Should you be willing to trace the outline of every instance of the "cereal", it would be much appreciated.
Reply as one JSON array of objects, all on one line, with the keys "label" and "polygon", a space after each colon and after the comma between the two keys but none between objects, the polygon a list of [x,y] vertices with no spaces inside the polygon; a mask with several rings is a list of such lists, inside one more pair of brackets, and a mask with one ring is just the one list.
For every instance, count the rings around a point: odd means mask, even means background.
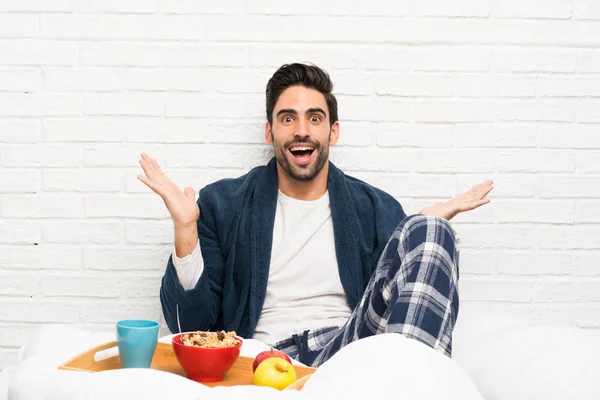
[{"label": "cereal", "polygon": [[206,348],[218,348],[233,347],[240,344],[240,340],[235,337],[236,333],[235,331],[227,332],[223,331],[215,332],[200,332],[200,331],[190,334],[182,334],[182,343],[187,346]]}]

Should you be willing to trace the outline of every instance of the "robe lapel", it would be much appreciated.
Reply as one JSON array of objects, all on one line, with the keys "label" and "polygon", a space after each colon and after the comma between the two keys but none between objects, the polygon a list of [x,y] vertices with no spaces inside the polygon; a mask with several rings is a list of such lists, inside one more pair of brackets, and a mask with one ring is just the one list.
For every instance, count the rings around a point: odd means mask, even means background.
[{"label": "robe lapel", "polygon": [[329,167],[328,186],[332,219],[334,228],[334,238],[339,271],[342,284],[348,298],[349,305],[352,309],[358,304],[363,292],[362,260],[360,252],[358,235],[359,229],[357,211],[355,207],[355,202],[352,198],[343,175],[330,161]]}]

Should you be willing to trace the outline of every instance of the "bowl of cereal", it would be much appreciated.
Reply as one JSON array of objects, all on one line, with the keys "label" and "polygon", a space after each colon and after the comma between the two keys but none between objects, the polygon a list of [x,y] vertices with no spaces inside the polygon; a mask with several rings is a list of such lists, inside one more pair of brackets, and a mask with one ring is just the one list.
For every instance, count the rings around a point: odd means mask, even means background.
[{"label": "bowl of cereal", "polygon": [[243,340],[237,336],[235,332],[227,332],[223,331],[215,332],[206,332],[198,331],[175,335],[172,339],[172,344],[174,353],[180,365],[186,373],[188,378],[197,382],[215,382],[223,380],[224,376],[231,368],[239,357]]}]

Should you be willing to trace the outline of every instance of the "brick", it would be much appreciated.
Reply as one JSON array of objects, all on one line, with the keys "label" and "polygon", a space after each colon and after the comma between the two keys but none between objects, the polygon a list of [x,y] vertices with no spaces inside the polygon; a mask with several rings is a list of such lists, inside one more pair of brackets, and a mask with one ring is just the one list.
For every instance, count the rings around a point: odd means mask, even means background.
[{"label": "brick", "polygon": [[486,172],[492,172],[494,168],[495,156],[493,151],[485,151],[485,150],[471,151],[436,150],[438,151],[419,151],[415,153],[415,159],[414,168],[415,172],[428,173],[474,172],[478,173]]},{"label": "brick", "polygon": [[600,123],[600,101],[596,101],[594,102],[591,101],[587,102],[580,102],[578,106],[577,113],[579,122],[590,123]]},{"label": "brick", "polygon": [[210,89],[211,82],[206,73],[202,71],[190,70],[180,70],[172,68],[167,70],[158,70],[152,69],[127,71],[124,86],[126,90],[139,91],[189,91],[193,92],[204,91]]},{"label": "brick", "polygon": [[159,196],[155,194],[151,195],[98,195],[94,196],[90,195],[84,198],[85,210],[86,217],[120,217],[143,218],[167,218],[169,214],[163,202]]},{"label": "brick", "polygon": [[156,276],[144,277],[140,277],[139,274],[127,276],[127,275],[121,279],[120,288],[122,298],[131,299],[153,299],[159,296],[162,278],[162,272],[153,274]]},{"label": "brick", "polygon": [[79,10],[83,12],[98,13],[155,13],[158,9],[159,0],[131,0],[124,2],[117,0],[80,0],[79,5]]},{"label": "brick", "polygon": [[599,69],[600,61],[600,50],[594,49],[580,49],[579,55],[577,63],[577,71],[585,73],[598,73],[600,68]]},{"label": "brick", "polygon": [[600,198],[600,178],[594,177],[566,176],[545,176],[538,179],[537,190],[539,198]]},{"label": "brick", "polygon": [[439,100],[437,101],[422,101],[414,102],[414,113],[415,121],[420,122],[491,122],[495,120],[494,103],[486,101],[456,100]]},{"label": "brick", "polygon": [[86,274],[63,274],[47,273],[41,276],[41,292],[46,297],[71,297],[102,298],[119,298],[121,291],[121,283],[123,278],[117,275],[113,276],[105,274],[100,275],[88,273]]},{"label": "brick", "polygon": [[567,19],[571,17],[571,0],[551,0],[545,1],[543,7],[541,7],[533,2],[524,2],[516,0],[494,0],[492,4],[492,13],[495,17],[506,18],[550,18],[559,19],[557,18]]},{"label": "brick", "polygon": [[[428,125],[424,124],[406,125],[377,124],[375,128],[377,140],[377,146],[382,147],[400,147],[404,148],[408,147],[427,148],[449,148],[454,147],[454,136],[452,127],[443,125]],[[346,129],[342,129],[343,136]]]},{"label": "brick", "polygon": [[211,70],[206,73],[207,78],[210,83],[210,88],[217,93],[233,93],[256,94],[264,95],[266,84],[274,72],[270,70],[257,70],[253,69],[247,71],[234,69],[228,70]]},{"label": "brick", "polygon": [[80,145],[76,144],[44,144],[28,145],[17,145],[5,147],[1,150],[2,165],[10,167],[76,167],[81,165],[82,155],[82,150]]},{"label": "brick", "polygon": [[125,85],[125,72],[121,70],[102,68],[98,69],[86,68],[79,68],[75,69],[67,68],[48,68],[44,70],[44,89],[47,91],[72,92],[89,91],[122,91]]},{"label": "brick", "polygon": [[490,225],[471,224],[469,225],[464,225],[460,227],[461,237],[461,248],[466,249],[528,249],[534,244],[534,228],[524,226]]},{"label": "brick", "polygon": [[10,14],[6,15],[0,15],[0,38],[34,38],[39,36],[39,18],[34,15],[25,15]]},{"label": "brick", "polygon": [[[240,176],[248,171],[245,169],[228,169],[195,168],[191,170],[175,169],[164,172],[181,190],[187,186],[193,187],[197,193],[200,188],[217,180],[225,178],[235,178]],[[125,183],[126,192],[131,193],[151,193],[153,192],[137,179],[137,174],[136,173],[126,174]]]},{"label": "brick", "polygon": [[13,93],[9,94],[0,94],[0,116],[32,116],[36,117],[51,116],[75,116],[80,114],[81,110],[81,97],[77,94],[62,94],[36,93],[22,94]]},{"label": "brick", "polygon": [[99,43],[82,43],[80,46],[80,65],[87,66],[96,66],[143,67],[159,67],[165,65],[166,52],[166,48],[158,45],[133,44],[123,43]]},{"label": "brick", "polygon": [[410,172],[414,159],[413,155],[406,152],[401,152],[396,149],[353,149],[347,148],[336,153],[332,160],[338,167],[345,171],[378,171],[383,172],[387,171],[394,172]]},{"label": "brick", "polygon": [[561,280],[560,282],[545,282],[539,285],[536,292],[535,299],[536,302],[549,302],[553,303],[568,302],[595,302],[600,301],[600,282],[583,282],[575,280],[571,282],[566,280],[565,281]]},{"label": "brick", "polygon": [[248,50],[246,46],[234,44],[221,43],[217,44],[187,45],[172,46],[167,49],[166,56],[166,65],[170,67],[196,67],[200,66],[229,67],[243,67],[247,65],[248,54]]},{"label": "brick", "polygon": [[[374,82],[375,90],[378,95],[384,95],[420,97],[446,97],[453,96],[455,89],[455,79],[450,75],[424,74],[378,74],[379,78]],[[353,72],[354,79],[358,78]]]},{"label": "brick", "polygon": [[418,48],[413,50],[413,59],[412,64],[413,70],[420,71],[441,71],[464,72],[482,72],[489,71],[492,63],[492,53],[488,50],[475,47],[428,47],[426,48]]},{"label": "brick", "polygon": [[455,129],[456,141],[456,145],[460,148],[504,148],[517,148],[521,147],[528,148],[532,148],[537,147],[537,127],[532,125],[473,124],[466,124],[464,125],[457,125]]},{"label": "brick", "polygon": [[93,117],[92,116],[79,118],[47,118],[43,119],[44,139],[47,142],[121,142],[125,140],[125,121],[118,118]]},{"label": "brick", "polygon": [[119,320],[124,319],[142,319],[159,320],[160,316],[160,305],[157,298],[151,301],[147,300],[137,301],[133,302],[131,299],[122,299],[110,301],[106,300],[101,301],[97,300],[87,303],[81,304],[81,322],[88,323],[114,323]]},{"label": "brick", "polygon": [[576,171],[579,173],[589,173],[600,174],[600,151],[596,150],[592,151],[579,151],[576,156],[577,158],[577,162]]},{"label": "brick", "polygon": [[385,122],[412,122],[412,107],[411,102],[406,99],[387,98],[379,97],[351,96],[338,96],[338,108],[344,117],[344,121],[362,121]]},{"label": "brick", "polygon": [[264,144],[264,122],[251,123],[243,121],[230,123],[223,121],[211,121],[203,119],[175,118],[170,118],[157,120],[152,118],[129,119],[122,125],[125,131],[127,142],[154,143],[224,143],[247,144]]},{"label": "brick", "polygon": [[128,270],[137,271],[147,270],[164,271],[169,257],[172,251],[172,246],[154,246],[151,248],[138,247],[129,245],[130,246],[119,248],[112,247],[94,248],[85,248],[83,255],[84,268],[91,270],[100,270],[107,271],[120,270],[124,271]]},{"label": "brick", "polygon": [[123,190],[123,174],[122,170],[103,169],[47,169],[43,171],[44,191],[49,192],[119,192]]},{"label": "brick", "polygon": [[572,18],[577,19],[581,19],[600,20],[600,4],[594,0],[573,0]]},{"label": "brick", "polygon": [[[468,275],[485,275],[494,273],[493,253],[489,251],[470,251],[466,252],[461,252],[459,256],[459,273],[461,277]],[[458,228],[458,237],[460,237],[460,228]]]},{"label": "brick", "polygon": [[[357,0],[335,0],[329,3],[329,14],[336,16],[355,16],[359,17],[370,16],[403,16],[407,14],[408,8],[406,4],[402,2],[387,2],[384,0],[377,0],[367,3]],[[321,3],[314,1],[315,5],[306,7],[318,10],[313,13],[320,13],[328,11]],[[301,8],[305,8],[305,3],[297,3]],[[267,1],[272,4],[273,0]]]},{"label": "brick", "polygon": [[574,72],[576,68],[578,56],[576,51],[570,50],[557,50],[535,49],[535,48],[522,49],[498,50],[494,52],[494,62],[496,71],[501,72]]},{"label": "brick", "polygon": [[597,47],[600,42],[600,25],[595,21],[572,21],[541,21],[533,25],[533,35],[532,42],[541,45],[580,47],[594,46]]},{"label": "brick", "polygon": [[0,53],[2,56],[0,59],[0,65],[26,65],[37,66],[42,65],[46,66],[55,65],[61,65],[69,66],[78,64],[78,45],[75,43],[47,40],[26,39],[16,40],[17,39],[6,42],[0,42]]},{"label": "brick", "polygon": [[526,281],[522,281],[515,279],[497,278],[470,277],[463,278],[459,284],[461,300],[466,301],[506,302],[517,303],[531,302],[533,297],[534,289],[534,282]]},{"label": "brick", "polygon": [[0,253],[0,268],[21,269],[39,270],[42,269],[61,269],[73,270],[81,268],[82,264],[82,250],[77,247],[60,246],[48,245],[43,243],[38,245],[18,246],[2,246]]},{"label": "brick", "polygon": [[426,0],[419,2],[409,2],[410,15],[421,16],[446,17],[486,17],[490,15],[490,0],[463,0],[451,2],[447,2],[442,0]]},{"label": "brick", "polygon": [[582,201],[576,203],[575,210],[575,223],[600,223],[600,207],[598,207],[598,201]]},{"label": "brick", "polygon": [[413,176],[404,174],[389,174],[358,172],[352,173],[352,175],[387,192],[391,195],[397,198],[421,198],[450,197],[456,195],[456,180],[445,175],[440,175],[430,174],[417,176]]},{"label": "brick", "polygon": [[541,121],[570,122],[575,121],[576,115],[576,106],[575,102],[569,101],[541,100],[509,100],[498,102],[497,107],[497,116],[500,121]]},{"label": "brick", "polygon": [[0,121],[0,142],[21,143],[35,143],[40,141],[42,131],[40,122],[38,120],[30,119],[18,119],[2,118]]},{"label": "brick", "polygon": [[174,229],[172,221],[170,220],[158,221],[145,221],[127,220],[125,226],[125,235],[127,243],[140,244],[159,244],[172,245],[174,240]]},{"label": "brick", "polygon": [[[493,202],[467,212],[460,213],[452,219],[452,222],[456,224],[490,224],[494,222],[495,208],[495,203]],[[430,206],[436,202],[430,202],[427,204],[423,204],[423,207]],[[451,200],[449,199],[444,199],[444,201]]]},{"label": "brick", "polygon": [[119,144],[90,144],[85,146],[84,151],[84,165],[87,167],[104,167],[108,166],[112,167],[119,166],[138,167],[138,172],[136,175],[143,172],[139,163],[141,157],[141,153],[145,152],[158,160],[161,167],[163,164],[159,150],[156,146],[133,145]]},{"label": "brick", "polygon": [[17,244],[30,244],[39,243],[41,240],[41,224],[37,221],[27,221],[3,219],[0,225],[0,243]]},{"label": "brick", "polygon": [[[127,93],[123,94],[88,94],[83,97],[83,113],[90,115],[120,115],[143,116],[164,116],[165,112],[165,102],[163,94],[159,93]],[[195,106],[199,105],[196,102]]]},{"label": "brick", "polygon": [[600,226],[538,226],[537,231],[537,242],[540,249],[563,249],[567,250],[584,249],[590,250],[595,249],[600,249]]},{"label": "brick", "polygon": [[0,321],[12,322],[17,321],[24,323],[67,323],[78,322],[79,318],[79,305],[71,301],[67,301],[44,299],[30,299],[24,300],[0,299]]},{"label": "brick", "polygon": [[60,39],[116,39],[139,40],[206,40],[206,22],[202,17],[192,16],[124,15],[80,14],[62,14],[60,15],[50,15],[42,16],[41,32],[44,37]]},{"label": "brick", "polygon": [[488,174],[486,175],[475,175],[471,174],[458,176],[459,193],[465,192],[472,187],[489,179],[494,180],[494,188],[490,195],[495,198],[528,198],[535,197],[536,183],[537,182],[536,175],[531,176],[522,174],[517,174],[513,175],[504,173],[497,175]]},{"label": "brick", "polygon": [[2,346],[11,347],[19,347],[25,343],[30,339],[34,337],[38,330],[38,325],[33,324],[8,323],[10,324],[0,324],[0,342]]},{"label": "brick", "polygon": [[31,170],[22,170],[5,168],[0,171],[0,193],[28,193],[32,194],[38,192],[41,186],[41,177],[39,171]]},{"label": "brick", "polygon": [[596,303],[591,303],[589,304],[576,306],[572,313],[574,323],[581,328],[592,328],[596,329],[600,328],[600,306]]},{"label": "brick", "polygon": [[567,275],[572,271],[573,263],[573,256],[569,253],[541,252],[502,252],[495,255],[495,269],[498,274],[507,275],[531,275],[536,276],[559,275]]},{"label": "brick", "polygon": [[[310,62],[323,68],[329,71],[329,60],[334,63],[333,57],[341,57],[339,63],[343,65],[345,62],[349,64],[354,62],[358,63],[357,59],[366,60],[366,58],[356,54],[361,50],[371,49],[371,46],[352,45],[358,50],[349,55],[342,50],[336,51],[328,45],[324,44],[290,44],[272,43],[266,44],[254,43],[250,43],[248,52],[249,66],[262,68],[266,67],[273,68],[272,72],[284,64],[288,63],[292,60],[296,60],[299,62]],[[371,60],[370,65],[377,64]]]},{"label": "brick", "polygon": [[502,150],[497,153],[498,167],[498,171],[503,172],[537,172],[541,171],[548,172],[574,172],[575,168],[575,155],[573,151],[559,150]]},{"label": "brick", "polygon": [[574,253],[574,264],[573,273],[574,275],[593,276],[600,276],[600,271],[598,268],[598,261],[600,254],[598,251],[583,250]]},{"label": "brick", "polygon": [[169,14],[241,14],[245,9],[245,0],[229,0],[226,2],[217,2],[209,0],[160,0],[160,8],[164,13]]},{"label": "brick", "polygon": [[[19,69],[0,69],[0,91],[25,92],[36,92],[40,87],[40,74],[37,69],[21,68]],[[0,25],[1,27],[1,20]]]},{"label": "brick", "polygon": [[[359,72],[355,71],[337,71],[331,78],[335,86],[335,95],[345,95],[368,96],[375,94],[376,76],[372,71],[363,71]],[[262,81],[267,83],[268,77]]]},{"label": "brick", "polygon": [[[318,0],[307,0],[301,3],[285,3],[275,0],[248,0],[246,3],[246,12],[250,14],[279,15],[290,15],[294,16],[301,15],[323,15],[327,13],[328,9]],[[335,0],[329,7],[335,15],[337,11],[341,11]],[[372,8],[376,8],[378,4],[382,2],[381,0],[372,2]],[[364,11],[369,8],[363,7]],[[347,4],[344,9],[348,8]],[[341,15],[345,15],[342,11]],[[358,3],[356,0],[354,3]]]},{"label": "brick", "polygon": [[600,149],[600,127],[575,125],[571,124],[567,125],[542,126],[540,129],[540,147],[572,149],[591,149],[595,148]]},{"label": "brick", "polygon": [[4,370],[6,371],[13,367],[18,367],[18,362],[20,350],[18,349],[12,349],[0,348],[0,370]]},{"label": "brick", "polygon": [[600,81],[597,76],[588,75],[570,76],[562,76],[553,75],[549,76],[542,76],[538,77],[538,91],[541,96],[554,97],[600,97]]},{"label": "brick", "polygon": [[121,242],[124,237],[124,227],[122,222],[100,221],[80,221],[58,222],[51,221],[43,223],[42,231],[44,242],[49,243],[65,244],[76,243],[112,244]]},{"label": "brick", "polygon": [[[315,50],[315,55],[314,59],[319,60],[323,66],[329,65],[336,70],[381,70],[398,72],[408,70],[410,66],[411,52],[407,46],[378,44],[371,45],[353,44],[347,44],[339,43],[327,50],[325,46],[320,46]],[[296,59],[293,55],[287,53],[286,49],[281,49],[277,48],[277,53],[272,56],[279,56],[279,50],[283,52],[282,56],[289,56],[289,59]],[[313,58],[308,56],[309,48],[296,49],[302,54],[307,54],[303,58],[308,60]],[[251,46],[250,59],[252,66],[255,46]],[[266,52],[273,51],[268,48],[263,51]],[[334,92],[335,90],[335,80],[334,82]],[[269,57],[266,53],[264,56]]]},{"label": "brick", "polygon": [[456,77],[456,95],[460,97],[480,97],[484,98],[491,97],[513,97],[518,98],[535,97],[536,93],[536,78],[531,76],[507,75],[480,75],[467,74]]},{"label": "brick", "polygon": [[[263,96],[246,95],[242,96],[237,95],[219,96],[190,93],[181,93],[166,95],[166,117],[188,117],[211,118],[225,118],[223,119],[236,118],[253,119],[264,118],[264,101]],[[197,106],[200,104],[204,105],[201,107]]]},{"label": "brick", "polygon": [[71,12],[77,10],[77,0],[54,0],[50,2],[43,0],[24,0],[15,2],[11,1],[3,2],[0,5],[0,11],[5,12],[23,11],[24,12]]},{"label": "brick", "polygon": [[74,196],[52,196],[44,195],[42,196],[17,195],[3,198],[1,211],[3,217],[22,218],[77,218],[82,216],[83,208],[81,198]]},{"label": "brick", "polygon": [[446,32],[452,32],[452,36],[454,43],[468,43],[489,45],[490,43],[507,44],[527,44],[531,43],[533,36],[533,24],[529,22],[501,19],[458,18],[453,19],[444,19],[447,25]]},{"label": "brick", "polygon": [[6,272],[0,271],[0,279],[3,283],[0,287],[0,295],[16,297],[33,296],[39,293],[39,278],[37,272]]},{"label": "brick", "polygon": [[575,204],[571,201],[526,201],[520,200],[518,201],[495,201],[495,212],[497,221],[501,223],[518,223],[527,222],[536,223],[573,224],[575,221]]}]

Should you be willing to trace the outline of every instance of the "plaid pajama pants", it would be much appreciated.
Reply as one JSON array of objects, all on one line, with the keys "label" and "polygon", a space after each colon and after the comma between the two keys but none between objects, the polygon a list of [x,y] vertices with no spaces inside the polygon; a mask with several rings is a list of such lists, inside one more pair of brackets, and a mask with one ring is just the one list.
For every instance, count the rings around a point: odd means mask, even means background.
[{"label": "plaid pajama pants", "polygon": [[416,214],[403,220],[393,233],[384,250],[372,277],[359,304],[343,327],[328,327],[312,331],[304,331],[302,335],[296,335],[277,343],[273,347],[283,351],[304,364],[317,367],[325,362],[344,346],[353,341],[376,334],[394,332],[419,341],[451,357],[452,333],[458,313],[458,252],[456,248],[454,231],[446,219]]}]

